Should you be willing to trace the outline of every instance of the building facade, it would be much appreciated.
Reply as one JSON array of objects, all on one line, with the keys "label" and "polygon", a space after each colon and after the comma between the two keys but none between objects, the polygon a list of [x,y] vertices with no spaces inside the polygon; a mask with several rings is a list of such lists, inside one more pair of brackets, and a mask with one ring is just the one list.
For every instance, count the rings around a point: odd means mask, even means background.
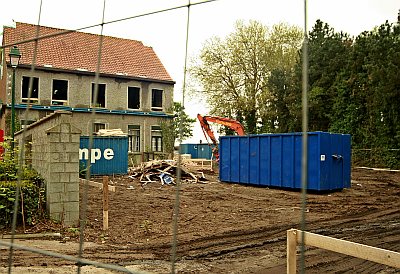
[{"label": "building facade", "polygon": [[[100,129],[120,129],[129,136],[129,150],[134,153],[149,152],[163,152],[160,122],[172,118],[173,94],[174,82],[152,48],[145,46],[139,41],[103,36],[101,63],[97,88],[95,75],[97,66],[97,59],[100,36],[92,34],[32,25],[17,22],[15,28],[5,26],[3,34],[3,46],[1,63],[0,96],[2,103],[0,126],[6,129],[10,119],[12,92],[11,85],[13,69],[10,65],[8,56],[11,46],[17,46],[21,54],[20,62],[15,71],[15,109],[17,124],[28,125],[43,118],[57,110],[66,110],[72,112],[72,122],[76,128],[80,129],[83,135],[89,135],[91,130],[96,133]],[[24,42],[35,37],[37,29],[40,37],[48,35],[52,37],[40,39],[37,46],[35,69],[31,69],[34,52],[34,42]]]}]

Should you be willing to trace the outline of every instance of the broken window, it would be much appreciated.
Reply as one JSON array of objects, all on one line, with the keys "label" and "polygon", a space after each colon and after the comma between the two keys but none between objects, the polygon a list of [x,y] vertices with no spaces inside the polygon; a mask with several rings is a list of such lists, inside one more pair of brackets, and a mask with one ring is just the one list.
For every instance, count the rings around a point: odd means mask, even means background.
[{"label": "broken window", "polygon": [[128,132],[129,150],[131,152],[140,152],[140,125],[128,125]]},{"label": "broken window", "polygon": [[155,111],[161,111],[163,110],[162,105],[163,90],[156,89],[152,89],[152,105],[151,109]]},{"label": "broken window", "polygon": [[159,126],[151,126],[152,150],[154,152],[162,152],[162,134],[161,127]]},{"label": "broken window", "polygon": [[32,86],[30,100],[31,103],[37,103],[39,98],[39,78],[35,77],[22,76],[22,92],[21,101],[24,102],[28,102],[29,96],[29,91],[30,79],[32,79]]},{"label": "broken window", "polygon": [[53,79],[52,94],[52,105],[67,105],[68,99],[68,81],[66,80],[61,80]]},{"label": "broken window", "polygon": [[98,84],[97,100],[95,102],[95,83],[92,83],[92,96],[91,103],[92,107],[106,107],[106,92],[105,94],[106,88],[106,84]]},{"label": "broken window", "polygon": [[128,108],[131,109],[140,109],[140,88],[138,87],[128,87]]}]

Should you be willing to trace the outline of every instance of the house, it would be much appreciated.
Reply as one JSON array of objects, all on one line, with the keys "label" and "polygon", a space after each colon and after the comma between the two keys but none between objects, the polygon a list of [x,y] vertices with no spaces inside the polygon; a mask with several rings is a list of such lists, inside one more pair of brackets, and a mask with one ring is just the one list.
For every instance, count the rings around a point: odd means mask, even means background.
[{"label": "house", "polygon": [[[175,83],[152,48],[144,45],[139,41],[103,36],[101,61],[98,84],[98,96],[94,99],[95,85],[95,74],[97,66],[100,36],[82,32],[72,31],[17,22],[15,27],[4,27],[3,34],[1,62],[0,97],[2,106],[0,114],[0,128],[5,129],[11,113],[11,77],[14,71],[9,62],[10,45],[16,45],[22,55],[18,66],[15,70],[15,102],[16,124],[30,124],[58,110],[66,110],[72,112],[72,119],[74,126],[81,130],[83,135],[89,135],[93,118],[94,132],[103,129],[120,129],[129,136],[129,150],[134,153],[149,152],[163,152],[160,122],[173,117],[169,112],[173,105],[173,89]],[[38,41],[35,69],[32,73],[31,66],[34,58],[35,38],[38,30],[40,37],[47,37]],[[28,93],[31,78],[32,85],[30,102],[28,100]],[[29,107],[28,114],[25,118],[25,113]],[[94,108],[95,116],[91,115]]]}]

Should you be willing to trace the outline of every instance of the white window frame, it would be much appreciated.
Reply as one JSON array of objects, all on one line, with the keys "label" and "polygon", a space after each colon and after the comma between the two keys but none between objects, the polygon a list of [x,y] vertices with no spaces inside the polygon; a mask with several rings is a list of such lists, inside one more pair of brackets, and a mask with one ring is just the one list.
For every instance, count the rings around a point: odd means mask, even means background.
[{"label": "white window frame", "polygon": [[[69,80],[66,79],[52,79],[52,83],[51,96],[51,103],[53,106],[54,104],[53,102],[57,102],[62,104],[55,104],[55,105],[68,105],[69,97],[69,90],[70,86],[69,84]],[[67,83],[67,99],[65,100],[53,99],[54,83],[55,80],[58,81],[66,81]]]},{"label": "white window frame", "polygon": [[[151,128],[151,148],[152,152],[163,152],[162,135],[161,127],[158,125],[152,125]],[[157,134],[154,134],[155,133]]]},{"label": "white window frame", "polygon": [[[129,152],[140,152],[141,150],[141,126],[139,125],[128,125],[128,148]],[[132,134],[131,135],[132,131],[138,132],[138,134]],[[130,127],[137,127],[135,128],[131,128],[130,130]],[[131,148],[135,147],[134,148],[134,149]]]}]

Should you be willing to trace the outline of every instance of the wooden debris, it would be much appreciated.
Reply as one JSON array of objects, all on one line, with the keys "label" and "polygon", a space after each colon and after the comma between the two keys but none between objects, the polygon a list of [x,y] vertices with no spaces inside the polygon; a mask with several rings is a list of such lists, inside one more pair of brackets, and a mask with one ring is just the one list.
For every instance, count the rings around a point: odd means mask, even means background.
[{"label": "wooden debris", "polygon": [[[143,186],[149,183],[159,182],[163,185],[174,185],[177,178],[177,170],[178,172],[177,162],[173,160],[153,160],[151,161],[142,163],[142,164],[136,167],[130,168],[129,172],[129,178],[134,179],[139,178],[139,180],[142,185]],[[198,175],[190,171],[187,167],[181,165],[181,182],[196,183],[200,182],[204,184],[206,180],[202,172]]]},{"label": "wooden debris", "polygon": [[123,133],[124,132],[120,129],[100,129],[96,134],[96,135],[101,136],[127,136],[127,134]]},{"label": "wooden debris", "polygon": [[190,159],[182,159],[183,165],[192,169],[201,170],[208,170],[213,171],[213,161],[208,159],[194,159],[188,158]]}]

